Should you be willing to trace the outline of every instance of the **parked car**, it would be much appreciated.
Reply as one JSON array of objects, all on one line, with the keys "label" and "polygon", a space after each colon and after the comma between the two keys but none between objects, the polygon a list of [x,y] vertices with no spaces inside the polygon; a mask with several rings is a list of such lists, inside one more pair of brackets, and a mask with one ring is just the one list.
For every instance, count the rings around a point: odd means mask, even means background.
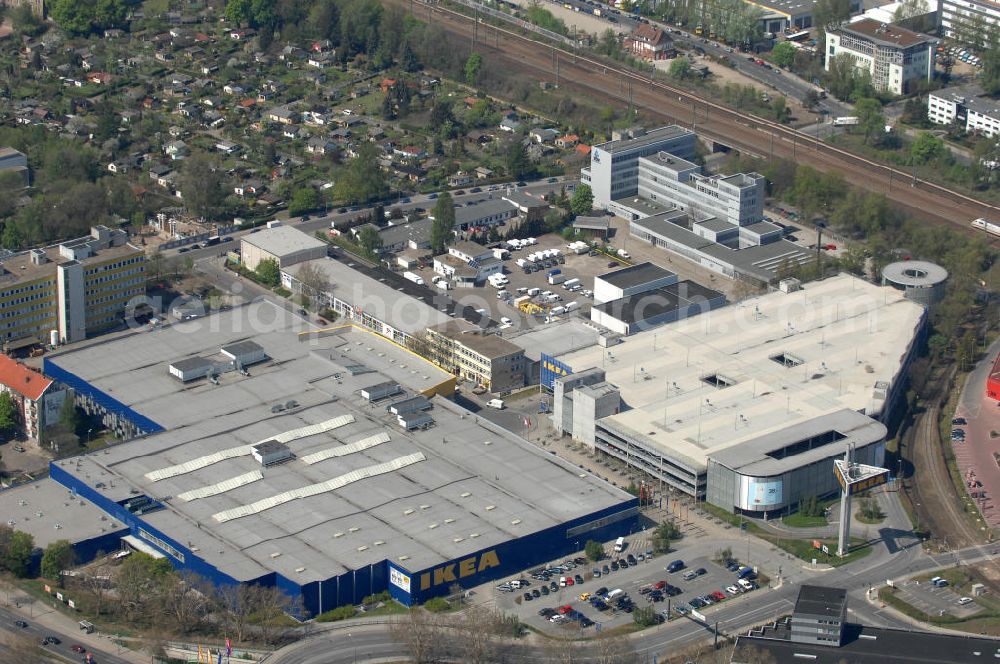
[{"label": "parked car", "polygon": [[17,620],[16,622],[15,620],[15,626],[19,628],[27,628],[29,624],[25,621],[21,620]]},{"label": "parked car", "polygon": [[963,426],[967,425],[967,420],[963,417],[957,417],[952,419],[952,425],[957,426]]}]

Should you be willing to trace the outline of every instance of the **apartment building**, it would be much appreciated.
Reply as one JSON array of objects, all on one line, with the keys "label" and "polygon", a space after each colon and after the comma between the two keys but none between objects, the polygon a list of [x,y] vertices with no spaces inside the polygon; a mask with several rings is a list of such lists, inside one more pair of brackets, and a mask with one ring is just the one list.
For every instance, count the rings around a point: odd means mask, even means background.
[{"label": "apartment building", "polygon": [[592,146],[590,167],[581,170],[581,181],[592,188],[595,207],[607,209],[613,200],[636,195],[639,187],[639,159],[664,151],[682,159],[693,159],[695,155],[696,135],[687,129],[674,125],[660,128],[647,132],[640,128],[634,128],[622,133],[615,132],[612,141]]},{"label": "apartment building", "polygon": [[61,408],[68,392],[41,373],[5,355],[0,354],[0,392],[9,393],[13,398],[17,412],[18,424],[29,439],[38,439],[42,429],[58,423]]},{"label": "apartment building", "polygon": [[1000,132],[1000,104],[984,94],[983,88],[975,84],[955,86],[935,91],[928,95],[928,119],[932,122],[943,125],[959,124],[968,132],[976,132],[992,138]]},{"label": "apartment building", "polygon": [[427,328],[428,351],[432,360],[443,369],[484,387],[491,392],[504,392],[523,387],[525,383],[525,370],[526,362],[523,348],[495,335],[484,335],[479,328],[463,321],[454,320]]},{"label": "apartment building", "polygon": [[929,81],[933,75],[936,40],[928,36],[871,19],[865,19],[836,28],[826,33],[826,69],[829,70],[833,58],[843,53],[850,55],[856,68],[867,70],[871,75],[873,85],[877,91],[903,94],[910,91],[913,84],[919,81]]},{"label": "apartment building", "polygon": [[939,6],[940,12],[940,22],[942,34],[945,38],[952,39],[967,45],[974,45],[981,40],[974,38],[985,32],[995,31],[1000,22],[1000,4],[989,0],[940,0]]},{"label": "apartment building", "polygon": [[122,320],[128,301],[145,294],[145,255],[142,249],[127,243],[127,233],[102,226],[94,226],[89,235],[54,246],[18,253],[0,261],[0,336],[8,350],[50,340],[52,331],[56,331],[60,342],[78,341],[89,335],[107,330]]}]

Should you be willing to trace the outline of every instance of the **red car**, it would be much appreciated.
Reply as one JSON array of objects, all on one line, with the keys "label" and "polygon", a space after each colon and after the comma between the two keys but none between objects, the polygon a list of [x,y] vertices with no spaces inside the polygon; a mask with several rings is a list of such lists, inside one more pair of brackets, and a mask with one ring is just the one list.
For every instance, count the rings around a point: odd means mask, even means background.
[{"label": "red car", "polygon": [[84,653],[86,650],[82,645],[76,644],[71,646],[71,650],[77,653]]},{"label": "red car", "polygon": [[661,580],[654,584],[654,588],[658,590],[662,590],[666,587],[667,583],[665,580]]},{"label": "red car", "polygon": [[569,577],[567,577],[566,580],[566,584],[567,586],[571,586],[575,583],[573,579]]},{"label": "red car", "polygon": [[566,614],[572,611],[573,610],[571,606],[572,605],[565,605],[558,608],[558,613],[561,614]]},{"label": "red car", "polygon": [[709,594],[711,597],[717,601],[722,601],[726,599],[726,595],[717,590]]},{"label": "red car", "polygon": [[759,58],[755,61],[757,65],[759,65],[763,66],[765,63],[763,59],[759,59]]}]

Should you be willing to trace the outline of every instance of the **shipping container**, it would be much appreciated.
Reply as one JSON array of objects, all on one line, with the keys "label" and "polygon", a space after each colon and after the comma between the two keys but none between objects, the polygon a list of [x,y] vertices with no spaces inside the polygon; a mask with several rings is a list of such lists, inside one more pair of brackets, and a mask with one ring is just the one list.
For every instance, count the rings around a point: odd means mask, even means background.
[{"label": "shipping container", "polygon": [[420,285],[424,285],[424,281],[422,277],[410,271],[403,272],[403,277],[408,280],[416,284]]}]

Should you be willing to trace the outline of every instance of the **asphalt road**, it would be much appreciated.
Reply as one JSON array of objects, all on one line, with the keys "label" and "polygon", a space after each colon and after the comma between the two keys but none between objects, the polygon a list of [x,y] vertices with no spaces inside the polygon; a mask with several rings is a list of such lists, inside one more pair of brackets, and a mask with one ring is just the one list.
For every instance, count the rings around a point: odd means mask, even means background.
[{"label": "asphalt road", "polygon": [[[767,621],[791,610],[801,582],[810,581],[849,590],[849,615],[851,621],[876,626],[912,630],[912,623],[886,611],[879,604],[867,602],[864,595],[870,586],[880,586],[888,579],[895,579],[961,563],[996,564],[995,546],[981,546],[934,556],[927,555],[911,534],[886,528],[881,536],[890,544],[876,544],[873,553],[853,565],[825,571],[811,571],[799,562],[789,562],[784,575],[793,580],[776,589],[759,591],[733,602],[716,605],[708,617],[724,633],[735,634],[752,625]],[[269,660],[274,664],[310,664],[371,661],[396,657],[401,660],[407,657],[403,646],[396,644],[387,625],[353,626],[341,628],[334,627],[279,651]],[[712,631],[709,627],[691,620],[677,620],[662,626],[644,631],[632,639],[632,643],[641,654],[653,655],[682,646],[711,639]],[[547,655],[525,643],[512,645],[513,661],[546,661]]]},{"label": "asphalt road", "polygon": [[[736,51],[709,39],[697,36],[669,24],[649,19],[649,24],[668,31],[672,39],[683,48],[690,49],[700,47],[709,55],[717,57],[728,56],[737,71],[786,96],[802,102],[813,87],[810,83],[791,73],[767,68],[747,60],[749,54]],[[618,32],[630,33],[640,23],[626,13],[615,14],[605,5],[599,5],[604,15],[598,20],[603,20],[608,27]],[[834,116],[852,115],[851,107],[828,97],[817,104],[817,111]],[[579,8],[580,13],[592,15],[595,6],[581,0],[551,0],[553,4],[561,6],[567,4]],[[523,5],[528,3],[518,2]]]},{"label": "asphalt road", "polygon": [[[39,642],[46,636],[55,636],[62,642],[58,645],[45,646],[45,650],[73,662],[83,661],[84,655],[73,652],[70,647],[75,644],[85,645],[92,654],[96,663],[101,664],[130,664],[127,660],[83,644],[79,633],[75,634],[62,632],[48,627],[42,627],[38,622],[15,611],[0,607],[0,628],[30,638]],[[20,628],[15,626],[16,620],[25,620],[28,624],[28,628]],[[1,656],[0,661],[5,661]]]}]

